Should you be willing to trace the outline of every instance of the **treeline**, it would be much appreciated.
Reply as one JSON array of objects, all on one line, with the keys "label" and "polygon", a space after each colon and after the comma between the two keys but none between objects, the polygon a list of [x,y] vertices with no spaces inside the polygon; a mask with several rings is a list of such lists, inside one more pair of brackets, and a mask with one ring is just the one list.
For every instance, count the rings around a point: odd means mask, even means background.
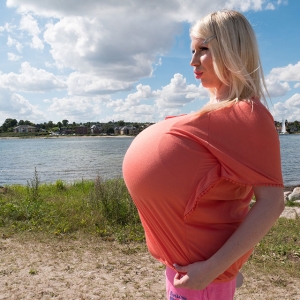
[{"label": "treeline", "polygon": [[144,122],[146,123],[129,122],[125,122],[124,120],[115,121],[111,121],[106,123],[94,122],[78,123],[74,122],[70,123],[67,119],[65,119],[56,123],[52,121],[41,123],[34,123],[28,120],[20,120],[9,118],[4,121],[4,122],[0,127],[0,133],[5,133],[14,132],[14,128],[21,125],[28,125],[36,127],[36,132],[58,132],[64,129],[71,129],[75,130],[76,127],[81,126],[86,126],[87,128],[91,128],[91,126],[95,125],[99,127],[103,133],[110,134],[114,133],[115,127],[133,126],[139,131],[153,123]]}]

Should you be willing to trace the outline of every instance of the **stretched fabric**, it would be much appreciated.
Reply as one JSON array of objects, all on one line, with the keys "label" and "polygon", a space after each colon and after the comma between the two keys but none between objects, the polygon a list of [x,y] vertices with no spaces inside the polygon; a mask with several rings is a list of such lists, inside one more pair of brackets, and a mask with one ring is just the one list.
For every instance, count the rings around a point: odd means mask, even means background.
[{"label": "stretched fabric", "polygon": [[[129,191],[138,210],[144,228],[148,249],[154,257],[172,269],[174,263],[184,265],[208,259],[222,246],[243,221],[249,210],[249,203],[253,194],[253,186],[258,185],[283,186],[281,167],[279,140],[272,117],[266,108],[259,102],[250,103],[241,101],[234,105],[199,116],[192,114],[169,118],[147,128],[135,138],[124,157],[123,166],[123,176]],[[215,280],[217,282],[225,282],[233,279],[253,251],[249,251]]]}]

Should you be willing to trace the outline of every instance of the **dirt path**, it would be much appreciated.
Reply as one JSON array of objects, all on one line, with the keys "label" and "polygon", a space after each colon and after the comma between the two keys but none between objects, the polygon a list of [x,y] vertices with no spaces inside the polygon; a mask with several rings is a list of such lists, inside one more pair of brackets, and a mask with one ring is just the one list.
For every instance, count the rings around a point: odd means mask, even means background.
[{"label": "dirt path", "polygon": [[[42,237],[23,234],[8,237],[1,233],[0,240],[0,299],[10,300],[29,299],[61,299],[65,300],[118,299],[165,299],[164,278],[164,267],[149,256],[143,245],[139,244],[121,245],[115,242],[104,241],[96,237],[57,238],[49,239]],[[300,299],[300,282],[292,279],[280,285],[273,277],[267,278],[248,270],[246,276],[245,283],[236,293],[236,300],[266,299],[284,299],[293,300]]]}]

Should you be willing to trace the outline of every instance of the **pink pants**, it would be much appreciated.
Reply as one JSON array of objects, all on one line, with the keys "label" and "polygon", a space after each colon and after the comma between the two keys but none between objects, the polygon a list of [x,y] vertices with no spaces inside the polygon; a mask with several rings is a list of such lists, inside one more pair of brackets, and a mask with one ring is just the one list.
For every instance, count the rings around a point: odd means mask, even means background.
[{"label": "pink pants", "polygon": [[168,300],[233,300],[236,286],[236,279],[229,282],[221,283],[212,283],[202,290],[191,290],[180,288],[175,288],[173,285],[173,280],[175,276],[176,272],[167,266],[166,271],[166,291]]}]

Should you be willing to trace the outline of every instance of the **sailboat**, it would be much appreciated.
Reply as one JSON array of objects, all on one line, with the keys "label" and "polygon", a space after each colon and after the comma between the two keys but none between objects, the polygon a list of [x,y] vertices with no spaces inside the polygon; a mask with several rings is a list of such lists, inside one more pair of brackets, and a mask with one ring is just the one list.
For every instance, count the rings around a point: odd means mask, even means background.
[{"label": "sailboat", "polygon": [[286,130],[286,125],[284,119],[282,122],[282,126],[280,134],[288,134],[288,132]]}]

